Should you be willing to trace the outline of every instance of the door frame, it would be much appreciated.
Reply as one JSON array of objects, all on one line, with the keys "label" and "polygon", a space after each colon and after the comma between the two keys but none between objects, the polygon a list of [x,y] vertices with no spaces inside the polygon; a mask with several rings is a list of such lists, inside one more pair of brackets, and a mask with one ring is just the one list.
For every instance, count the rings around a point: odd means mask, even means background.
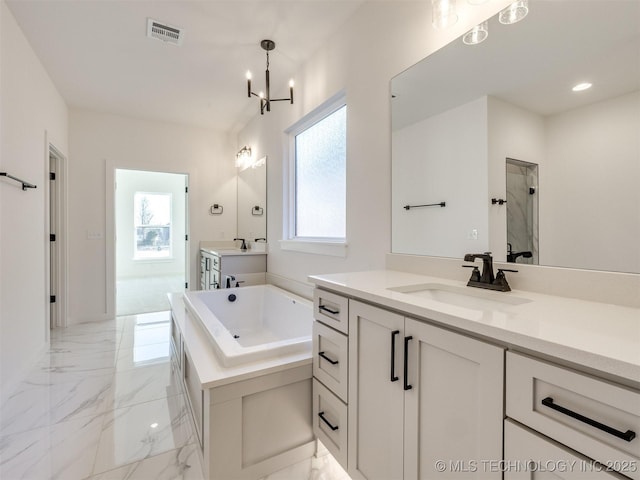
[{"label": "door frame", "polygon": [[105,239],[105,318],[116,318],[116,258],[115,197],[115,170],[133,170],[184,175],[187,189],[185,193],[185,227],[187,238],[185,246],[185,281],[191,286],[190,271],[190,254],[191,234],[189,221],[190,203],[189,187],[190,183],[190,174],[182,170],[143,163],[122,165],[116,161],[107,159],[105,169],[106,186],[105,190],[106,196],[105,200],[106,212]]},{"label": "door frame", "polygon": [[[46,304],[45,327],[47,334],[53,328],[65,328],[68,323],[67,311],[68,303],[68,184],[68,161],[66,156],[53,144],[46,140],[45,153],[45,219],[45,280]],[[54,167],[56,187],[52,192],[50,185],[50,176],[52,161],[56,163]],[[53,242],[54,256],[51,255],[52,243],[49,237],[52,229],[57,239]],[[56,298],[55,303],[51,303],[50,296],[55,294]],[[52,209],[54,218],[52,226],[51,218]],[[55,262],[54,269],[51,268],[51,261]],[[52,205],[52,193],[54,196]],[[52,311],[54,321],[52,322]]]}]

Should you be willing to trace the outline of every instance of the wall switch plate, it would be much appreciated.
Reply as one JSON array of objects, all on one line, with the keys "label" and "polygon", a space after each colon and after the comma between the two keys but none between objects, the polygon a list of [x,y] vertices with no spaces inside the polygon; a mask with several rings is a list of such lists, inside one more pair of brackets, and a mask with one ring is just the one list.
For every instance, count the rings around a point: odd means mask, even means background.
[{"label": "wall switch plate", "polygon": [[87,239],[93,240],[94,239],[100,239],[104,238],[104,234],[102,232],[88,231],[87,232]]},{"label": "wall switch plate", "polygon": [[477,229],[473,229],[469,232],[468,237],[468,239],[477,240],[478,238],[478,231]]}]

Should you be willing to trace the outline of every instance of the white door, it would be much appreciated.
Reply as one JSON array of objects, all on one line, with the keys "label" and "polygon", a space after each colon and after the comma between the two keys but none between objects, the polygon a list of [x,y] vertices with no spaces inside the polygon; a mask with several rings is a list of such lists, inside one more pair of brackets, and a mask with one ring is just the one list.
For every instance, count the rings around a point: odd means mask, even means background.
[{"label": "white door", "polygon": [[405,480],[442,478],[487,479],[502,479],[502,472],[484,468],[483,461],[502,460],[503,388],[504,352],[501,348],[406,317],[405,322],[405,335],[412,338],[409,344],[408,378],[412,388],[405,393]]},{"label": "white door", "polygon": [[402,353],[404,317],[396,314],[354,301],[349,301],[349,382],[348,415],[349,428],[348,441],[349,475],[354,479],[381,480],[399,480],[403,478],[403,406],[404,402]]}]

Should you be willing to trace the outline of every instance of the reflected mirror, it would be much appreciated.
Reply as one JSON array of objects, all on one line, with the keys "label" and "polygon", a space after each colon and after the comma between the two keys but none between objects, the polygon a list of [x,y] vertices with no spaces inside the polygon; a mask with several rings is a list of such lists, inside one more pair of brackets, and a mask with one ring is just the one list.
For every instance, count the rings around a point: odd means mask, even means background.
[{"label": "reflected mirror", "polygon": [[[503,25],[494,17],[488,21],[488,39],[477,45],[466,45],[458,39],[392,79],[392,252],[461,258],[467,253],[492,251],[496,260],[575,268],[640,273],[640,96],[640,3],[636,0],[593,0],[585,1],[529,1],[529,15],[517,24]],[[572,87],[588,81],[592,87],[574,92]]]},{"label": "reflected mirror", "polygon": [[267,235],[266,226],[267,209],[266,200],[266,184],[267,156],[250,162],[238,168],[237,179],[237,236],[248,241],[256,241],[256,239],[266,242]]}]

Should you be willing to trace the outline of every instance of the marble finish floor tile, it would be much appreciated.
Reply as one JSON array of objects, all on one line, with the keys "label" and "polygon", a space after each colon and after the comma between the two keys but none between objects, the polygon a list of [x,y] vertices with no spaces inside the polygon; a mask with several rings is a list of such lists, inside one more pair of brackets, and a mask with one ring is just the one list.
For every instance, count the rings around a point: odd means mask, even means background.
[{"label": "marble finish floor tile", "polygon": [[161,364],[169,363],[170,359],[170,341],[142,346],[134,348],[130,347],[123,347],[119,350],[116,365],[117,372]]},{"label": "marble finish floor tile", "polygon": [[164,453],[159,455],[90,477],[90,480],[204,480],[197,444],[191,444],[184,447]]},{"label": "marble finish floor tile", "polygon": [[136,325],[132,332],[125,331],[119,348],[137,348],[142,346],[165,342],[169,340],[170,334],[170,323],[167,321],[162,323],[147,325]]},{"label": "marble finish floor tile", "polygon": [[12,435],[0,436],[0,478],[10,480],[18,479],[39,480],[81,480],[91,475],[103,419],[102,415],[65,422]]},{"label": "marble finish floor tile", "polygon": [[71,382],[91,376],[100,376],[114,373],[117,356],[117,350],[92,352],[87,350],[82,352],[53,352],[48,354],[45,358],[38,362],[35,366],[27,375],[25,383],[36,385],[42,385]]},{"label": "marble finish floor tile", "polygon": [[190,443],[194,443],[195,439],[190,423],[190,418],[184,395],[180,394],[163,399],[114,410],[106,414],[100,439],[93,473],[100,473],[182,447]]},{"label": "marble finish floor tile", "polygon": [[77,418],[96,415],[105,412],[112,404],[112,375],[79,377],[74,381],[40,386],[24,383],[9,397],[0,405],[0,432],[5,435],[21,432],[40,427],[47,426]]},{"label": "marble finish floor tile", "polygon": [[182,393],[182,389],[170,363],[162,364],[137,368],[116,373],[113,380],[113,387],[111,391],[112,400],[111,400],[113,408],[120,408],[177,395]]}]

